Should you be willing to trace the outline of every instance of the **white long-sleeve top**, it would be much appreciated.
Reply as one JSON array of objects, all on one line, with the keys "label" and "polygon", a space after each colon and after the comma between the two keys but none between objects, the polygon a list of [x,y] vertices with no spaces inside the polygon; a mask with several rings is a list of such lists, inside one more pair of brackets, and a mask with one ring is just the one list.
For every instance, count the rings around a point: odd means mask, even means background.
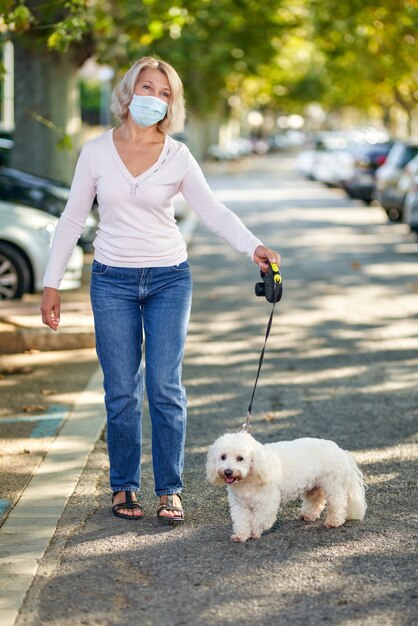
[{"label": "white long-sleeve top", "polygon": [[155,164],[136,178],[131,175],[116,149],[112,129],[86,143],[79,156],[67,205],[58,222],[44,279],[44,286],[58,289],[70,257],[83,228],[96,194],[98,202],[99,222],[94,243],[94,259],[109,266],[142,268],[177,265],[187,259],[186,245],[175,219],[173,197],[180,192],[193,212],[204,222],[209,229],[224,239],[236,250],[251,258],[261,241],[254,236],[234,213],[216,199],[209,187],[199,166],[187,147],[167,135],[160,155]]}]

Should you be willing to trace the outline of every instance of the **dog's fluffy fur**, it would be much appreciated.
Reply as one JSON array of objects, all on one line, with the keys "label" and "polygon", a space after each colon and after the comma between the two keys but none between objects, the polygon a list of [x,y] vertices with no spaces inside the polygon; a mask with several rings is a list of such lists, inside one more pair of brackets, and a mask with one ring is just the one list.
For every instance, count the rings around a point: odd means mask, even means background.
[{"label": "dog's fluffy fur", "polygon": [[250,538],[256,539],[273,525],[281,504],[299,497],[303,499],[300,518],[306,521],[316,521],[327,504],[325,526],[330,529],[340,526],[348,519],[363,520],[366,510],[365,491],[362,474],[352,456],[332,441],[310,438],[305,438],[263,445],[246,432],[227,434],[217,439],[209,449],[206,466],[207,479],[214,485],[222,485],[226,483],[233,526],[232,541],[244,542]]}]

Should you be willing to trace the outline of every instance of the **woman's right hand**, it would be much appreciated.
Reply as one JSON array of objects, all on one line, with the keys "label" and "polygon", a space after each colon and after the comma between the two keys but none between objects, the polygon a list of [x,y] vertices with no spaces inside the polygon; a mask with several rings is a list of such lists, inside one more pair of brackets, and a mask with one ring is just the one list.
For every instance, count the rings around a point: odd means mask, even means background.
[{"label": "woman's right hand", "polygon": [[58,328],[60,320],[60,314],[61,298],[58,290],[54,288],[46,287],[45,286],[42,298],[40,308],[42,316],[42,322],[56,332]]}]

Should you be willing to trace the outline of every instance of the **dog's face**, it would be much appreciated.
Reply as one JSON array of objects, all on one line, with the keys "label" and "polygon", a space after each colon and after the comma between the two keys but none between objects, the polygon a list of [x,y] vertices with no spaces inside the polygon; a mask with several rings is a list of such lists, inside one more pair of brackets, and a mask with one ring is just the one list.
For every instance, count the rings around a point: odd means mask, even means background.
[{"label": "dog's face", "polygon": [[264,457],[262,446],[252,436],[244,432],[234,434],[228,434],[224,435],[215,441],[208,451],[206,470],[208,481],[215,485],[221,485],[225,483],[228,485],[233,485],[247,479],[252,478],[260,483],[265,475],[266,471],[265,465],[263,461]]}]

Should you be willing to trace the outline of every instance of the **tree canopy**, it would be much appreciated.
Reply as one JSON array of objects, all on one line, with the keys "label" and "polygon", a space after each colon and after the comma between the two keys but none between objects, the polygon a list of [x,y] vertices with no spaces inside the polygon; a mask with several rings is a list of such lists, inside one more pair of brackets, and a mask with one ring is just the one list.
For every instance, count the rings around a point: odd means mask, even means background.
[{"label": "tree canopy", "polygon": [[418,2],[414,0],[353,0],[349,3],[333,0],[311,0],[311,19],[317,49],[322,53],[328,88],[324,94],[325,103],[332,106],[348,104],[364,108],[371,104],[376,104],[389,109],[395,102],[410,113],[418,102],[418,67],[417,63],[418,41]]},{"label": "tree canopy", "polygon": [[100,61],[124,69],[135,59],[143,55],[156,54],[172,63],[182,75],[191,108],[203,113],[214,109],[221,96],[237,94],[246,101],[258,105],[269,103],[280,107],[301,105],[314,98],[330,108],[346,105],[365,107],[374,104],[389,106],[396,102],[410,112],[418,100],[416,56],[417,52],[418,0],[242,0],[83,0],[30,0],[22,1],[0,0],[0,6],[4,22],[3,30],[24,41],[28,47],[73,55],[80,63],[93,54]]},{"label": "tree canopy", "polygon": [[[36,58],[38,63],[58,67],[60,76],[71,74],[90,57],[112,66],[117,72],[125,70],[134,60],[145,55],[156,55],[175,65],[184,81],[189,111],[204,119],[209,113],[227,117],[233,109],[240,110],[243,106],[276,112],[302,112],[307,103],[317,101],[329,112],[350,106],[367,111],[372,105],[386,112],[396,105],[410,115],[418,101],[418,71],[416,62],[418,23],[418,0],[141,0],[0,0],[0,35],[3,40],[12,37],[17,51],[16,72],[25,71]],[[48,120],[58,129],[63,119],[55,119],[46,101],[32,108],[40,120]],[[51,70],[50,81],[58,81]],[[52,97],[49,89],[45,87],[46,97]]]}]

